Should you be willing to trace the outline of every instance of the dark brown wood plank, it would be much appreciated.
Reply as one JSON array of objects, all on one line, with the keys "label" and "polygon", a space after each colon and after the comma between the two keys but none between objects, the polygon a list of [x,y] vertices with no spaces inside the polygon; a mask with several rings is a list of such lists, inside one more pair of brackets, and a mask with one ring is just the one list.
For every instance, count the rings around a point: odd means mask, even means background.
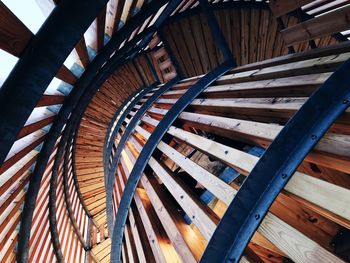
[{"label": "dark brown wood plank", "polygon": [[287,45],[291,45],[302,42],[310,40],[317,38],[346,30],[350,28],[350,24],[349,20],[350,14],[350,6],[346,6],[346,7],[333,11],[321,16],[308,20],[304,22],[288,28],[281,31],[285,42]]},{"label": "dark brown wood plank", "polygon": [[63,104],[65,99],[65,96],[55,95],[43,95],[41,99],[39,101],[37,105],[37,107],[47,106],[52,105],[59,104]]},{"label": "dark brown wood plank", "polygon": [[104,45],[105,26],[106,18],[106,6],[101,12],[97,18],[97,46],[98,52],[100,52]]},{"label": "dark brown wood plank", "polygon": [[29,124],[23,127],[17,137],[17,139],[19,139],[46,126],[53,122],[55,116],[51,116],[47,118],[46,118],[31,124]]},{"label": "dark brown wood plank", "polygon": [[78,43],[75,48],[78,54],[82,64],[84,68],[88,68],[87,67],[89,63],[89,58],[87,49],[84,36],[82,37]]},{"label": "dark brown wood plank", "polygon": [[0,2],[0,48],[13,55],[19,58],[24,49],[33,36],[32,32],[15,16],[6,6],[3,2]]},{"label": "dark brown wood plank", "polygon": [[77,80],[77,78],[66,66],[62,65],[62,66],[58,72],[57,73],[56,77],[72,85],[74,85]]},{"label": "dark brown wood plank", "polygon": [[114,20],[113,32],[116,32],[118,30],[119,24],[121,20],[121,18],[125,3],[125,0],[118,0],[117,7],[116,5],[116,10]]},{"label": "dark brown wood plank", "polygon": [[270,2],[269,4],[271,9],[275,16],[275,17],[279,17],[292,11],[299,8],[300,7],[309,3],[313,2],[315,0],[287,0],[289,1],[283,0],[270,0]]}]

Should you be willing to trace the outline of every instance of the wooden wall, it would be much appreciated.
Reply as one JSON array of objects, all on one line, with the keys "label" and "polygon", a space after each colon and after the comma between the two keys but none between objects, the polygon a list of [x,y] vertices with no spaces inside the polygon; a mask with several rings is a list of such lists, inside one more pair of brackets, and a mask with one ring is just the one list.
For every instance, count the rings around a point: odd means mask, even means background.
[{"label": "wooden wall", "polygon": [[[279,31],[277,20],[269,9],[267,5],[263,3],[252,5],[252,7],[242,7],[238,1],[236,8],[234,4],[228,5],[227,9],[219,9],[215,10],[215,14],[221,29],[234,56],[238,65],[242,65],[271,58],[282,55],[288,54],[288,50]],[[187,77],[195,76],[206,73],[211,69],[223,62],[223,57],[216,47],[206,17],[199,11],[191,11],[186,14],[175,16],[162,28],[164,41],[173,53],[180,66],[182,73]],[[331,37],[325,37],[315,40],[319,47],[330,45],[336,43],[335,39]],[[286,26],[297,24],[298,18],[291,16],[287,16],[282,18]],[[309,49],[308,42],[293,46],[297,52]]]}]

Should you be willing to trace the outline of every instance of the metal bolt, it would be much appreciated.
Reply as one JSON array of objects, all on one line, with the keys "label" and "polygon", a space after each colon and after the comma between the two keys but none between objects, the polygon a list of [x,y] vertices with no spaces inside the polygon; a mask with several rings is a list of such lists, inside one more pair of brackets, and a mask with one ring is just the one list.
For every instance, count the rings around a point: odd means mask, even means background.
[{"label": "metal bolt", "polygon": [[283,173],[282,176],[283,179],[287,178],[287,174]]},{"label": "metal bolt", "polygon": [[317,138],[317,136],[315,135],[311,135],[311,139],[314,140],[318,139]]},{"label": "metal bolt", "polygon": [[182,199],[185,197],[182,195],[179,197]]},{"label": "metal bolt", "polygon": [[255,216],[254,216],[257,221],[260,217],[260,215],[259,214],[255,214]]}]

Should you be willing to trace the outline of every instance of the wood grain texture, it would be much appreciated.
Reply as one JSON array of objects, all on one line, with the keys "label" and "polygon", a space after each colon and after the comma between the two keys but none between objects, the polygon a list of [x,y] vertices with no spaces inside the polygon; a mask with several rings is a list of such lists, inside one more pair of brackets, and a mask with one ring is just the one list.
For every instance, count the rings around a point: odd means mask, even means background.
[{"label": "wood grain texture", "polygon": [[23,51],[33,36],[31,32],[6,6],[3,2],[0,2],[0,48],[13,55],[17,57],[20,57]]}]

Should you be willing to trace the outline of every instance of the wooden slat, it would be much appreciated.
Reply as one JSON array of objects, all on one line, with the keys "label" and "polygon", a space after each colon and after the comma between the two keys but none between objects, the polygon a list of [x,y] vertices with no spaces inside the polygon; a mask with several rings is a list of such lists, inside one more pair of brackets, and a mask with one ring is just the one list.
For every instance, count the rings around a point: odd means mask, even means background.
[{"label": "wooden slat", "polygon": [[[190,233],[186,232],[182,234],[184,235],[184,237],[189,245],[191,246],[192,251],[195,251],[197,256],[201,256],[204,250],[204,247],[201,248],[203,249],[199,249],[198,244],[204,243],[199,240],[195,241],[194,242],[193,238],[189,238],[189,234]],[[254,235],[253,240],[253,242],[255,242],[260,245],[264,246],[264,248],[267,247],[273,251],[273,253],[277,253],[277,255],[282,255],[282,251],[281,253],[273,244],[267,244],[268,242],[264,237],[256,235]],[[139,151],[141,150],[141,146],[134,140],[132,140],[134,144],[134,145],[138,150]],[[181,198],[182,194],[175,191],[173,194],[175,198],[175,196],[180,195],[180,199],[183,199],[184,197]],[[162,195],[157,198],[161,198],[165,203],[166,197],[164,200],[164,195]],[[171,204],[170,202],[169,206],[173,206],[172,202]],[[158,194],[160,194],[159,190],[158,189]],[[153,187],[155,187],[155,184],[153,184]],[[168,189],[171,191],[172,193],[172,189]],[[193,215],[191,219],[194,219]],[[183,189],[187,188],[182,184],[184,186],[181,186],[186,188]],[[162,210],[163,212],[164,208],[164,206]],[[219,215],[222,216],[223,213]],[[206,244],[207,243],[203,244],[205,246]],[[196,209],[195,207],[192,209]],[[193,195],[192,198],[194,198]],[[151,177],[150,180],[152,179]],[[176,240],[178,239],[177,237]]]},{"label": "wooden slat", "polygon": [[116,32],[118,30],[119,24],[121,20],[122,15],[125,3],[125,0],[118,0],[117,5],[116,3],[114,21],[113,32]]},{"label": "wooden slat", "polygon": [[[200,114],[187,112],[184,112],[179,115],[179,119],[185,122],[191,126],[196,127],[215,134],[227,136],[227,137],[234,136],[238,139],[248,143],[252,143],[266,148],[283,128],[283,126],[245,120]],[[349,172],[348,155],[346,148],[348,143],[348,135],[334,134],[325,134],[322,140],[316,145],[315,149],[323,152],[322,156],[315,151],[310,153],[306,158],[306,160],[348,173]],[[155,108],[151,108],[148,112],[163,115],[168,111]],[[333,154],[339,155],[340,158],[334,158]]]},{"label": "wooden slat", "polygon": [[350,41],[339,43],[329,46],[305,51],[281,56],[273,58],[266,59],[262,61],[240,66],[232,70],[232,73],[236,73],[245,71],[254,70],[267,67],[274,66],[300,61],[304,61],[310,59],[319,58],[332,55],[338,55],[342,53],[349,52],[350,50]]},{"label": "wooden slat", "polygon": [[55,95],[43,95],[36,106],[37,107],[47,106],[59,104],[63,104],[65,99],[65,96]]},{"label": "wooden slat", "polygon": [[276,17],[280,17],[281,16],[297,9],[304,5],[305,5],[314,1],[315,0],[287,0],[289,1],[281,0],[270,0],[269,3],[270,7],[272,11]]},{"label": "wooden slat", "polygon": [[15,56],[19,57],[26,46],[31,39],[33,35],[29,29],[10,11],[3,2],[0,2],[0,48]]},{"label": "wooden slat", "polygon": [[335,262],[345,262],[331,253],[327,251],[315,242],[305,236],[301,233],[272,214],[268,213],[265,218],[262,222],[260,226],[258,231],[268,238],[272,242],[278,246],[281,250],[286,252],[291,258],[294,262]]},{"label": "wooden slat", "polygon": [[17,140],[22,138],[27,135],[36,131],[52,123],[55,118],[55,116],[50,116],[50,117],[43,119],[33,123],[27,125],[22,128],[17,137]]},{"label": "wooden slat", "polygon": [[79,41],[75,48],[79,56],[80,60],[81,61],[84,68],[87,68],[89,63],[89,58],[87,49],[84,36]]},{"label": "wooden slat", "polygon": [[349,15],[350,17],[350,6],[346,6],[346,7],[330,12],[318,17],[309,20],[288,28],[281,31],[285,42],[287,45],[291,45],[310,40],[327,35],[335,33],[344,31],[350,28]]},{"label": "wooden slat", "polygon": [[149,43],[149,47],[152,49],[156,47],[161,40],[160,39],[158,35],[155,35],[151,40]]},{"label": "wooden slat", "polygon": [[[176,225],[172,218],[170,213],[163,203],[166,200],[162,200],[157,193],[154,187],[151,183],[146,176],[141,176],[141,183],[145,188],[152,204],[168,235],[173,245],[177,252],[184,262],[196,262],[192,255],[192,254],[183,238]],[[187,230],[190,231],[190,229]]]},{"label": "wooden slat", "polygon": [[105,7],[98,16],[97,19],[97,46],[98,52],[100,52],[104,45],[105,28],[106,16],[106,7]]},{"label": "wooden slat", "polygon": [[[296,172],[285,188],[288,191],[317,205],[350,221],[350,207],[345,200],[350,197],[350,192],[349,190],[299,172]],[[199,136],[174,127],[171,127],[168,132],[172,135],[205,152],[218,158],[225,163],[238,169],[244,173],[251,171],[257,162],[258,158],[212,141],[208,139]],[[196,170],[187,163],[187,167],[181,167],[189,173],[191,173]],[[137,127],[137,132],[142,132],[143,136],[148,136],[147,132],[143,131],[141,128]],[[218,189],[214,187],[210,187],[212,193]],[[227,195],[229,199],[235,194]],[[234,153],[239,153],[236,157]],[[338,193],[334,195],[329,193]],[[219,147],[221,150],[218,151]],[[199,180],[202,184],[204,183]]]},{"label": "wooden slat", "polygon": [[74,85],[77,80],[77,78],[66,66],[62,65],[62,66],[57,73],[56,77],[72,85]]},{"label": "wooden slat", "polygon": [[[255,235],[253,238],[253,242],[257,242],[259,244],[264,244],[265,247],[266,245],[274,251],[275,249],[274,245],[272,244],[267,244],[263,236]],[[184,196],[183,196],[181,192],[180,193],[176,193],[176,190],[174,190],[175,185],[171,188],[168,188],[170,192],[174,191],[173,195],[174,195],[175,199],[177,195],[180,195],[180,199],[186,199],[188,202],[186,204],[190,203],[188,199]],[[180,202],[180,204],[186,212],[187,213],[186,209]],[[214,194],[218,194],[218,190],[214,190]],[[137,147],[140,151],[140,146],[136,146],[136,149]],[[163,180],[165,178],[161,177],[164,184],[165,183],[167,185]],[[192,216],[192,220],[196,218]],[[277,254],[278,254],[282,253],[278,251]],[[156,172],[158,176],[159,176],[159,173]],[[151,166],[152,168],[151,162],[149,163]],[[219,215],[222,216],[223,214],[223,213]],[[229,188],[229,186],[225,186],[228,188]],[[189,216],[192,214],[188,214]],[[189,173],[192,174],[193,176],[193,173]],[[197,208],[192,208],[195,209]],[[276,249],[278,250],[277,247]],[[194,198],[193,196],[192,198]],[[194,199],[193,201],[195,201]],[[178,182],[179,184],[179,181]]]},{"label": "wooden slat", "polygon": [[[260,233],[261,233],[280,248],[284,252],[297,262],[305,262],[305,259],[302,259],[302,255],[303,256],[310,260],[310,254],[312,259],[323,259],[323,261],[336,262],[343,262],[335,256],[324,249],[316,243],[307,238],[297,231],[271,214],[269,212],[258,231]],[[298,239],[298,242],[291,242],[289,239],[289,242],[281,242],[279,239],[279,235],[283,236],[288,235],[292,239]],[[212,190],[213,194],[218,194],[217,190]],[[304,248],[302,250],[298,244],[303,244]],[[193,171],[189,173],[193,175]],[[271,223],[274,221],[274,224]]]},{"label": "wooden slat", "polygon": [[[144,242],[148,242],[153,254],[151,258],[157,262],[166,262],[165,258],[159,242],[160,238],[159,233],[156,233],[156,228],[155,230],[154,223],[152,226],[151,218],[147,212],[147,207],[145,207],[141,199],[140,194],[140,190],[135,192],[134,199],[136,206],[138,210],[139,216],[141,218],[142,224],[144,227],[147,240],[148,241],[144,240]],[[132,167],[124,165],[126,161],[132,165],[135,161],[134,157],[128,148],[127,151],[123,152],[123,156],[122,165],[127,179],[129,176],[130,171]],[[134,215],[133,215],[129,211],[129,217],[131,221]],[[125,182],[121,182],[122,188],[124,190]],[[143,249],[147,252],[147,246]],[[139,245],[141,250],[142,247],[141,244]],[[135,214],[136,217],[136,211]]]},{"label": "wooden slat", "polygon": [[[6,6],[3,2],[0,2],[0,48],[13,55],[17,57],[20,57],[33,36],[32,32],[11,12]],[[56,76],[58,78],[70,84],[74,84],[76,81],[76,77],[63,65],[60,69]]]}]

